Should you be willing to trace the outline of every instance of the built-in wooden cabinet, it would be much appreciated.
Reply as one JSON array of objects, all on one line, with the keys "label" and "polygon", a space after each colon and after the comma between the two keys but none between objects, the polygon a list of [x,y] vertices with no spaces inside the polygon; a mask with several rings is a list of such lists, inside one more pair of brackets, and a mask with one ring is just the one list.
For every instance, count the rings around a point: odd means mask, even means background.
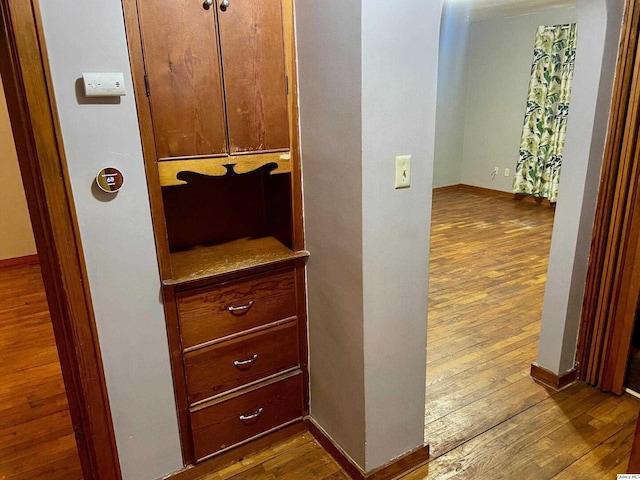
[{"label": "built-in wooden cabinet", "polygon": [[290,424],[300,421],[308,412],[308,378],[306,360],[305,250],[303,237],[292,14],[292,0],[124,0],[125,14],[162,284],[176,398],[185,464],[198,462]]},{"label": "built-in wooden cabinet", "polygon": [[150,98],[157,153],[160,160],[240,154],[250,152],[287,151],[290,147],[287,99],[287,77],[285,66],[283,22],[280,0],[264,0],[260,1],[236,0],[223,11],[208,3],[151,0],[139,2],[140,18],[147,83]]},{"label": "built-in wooden cabinet", "polygon": [[266,269],[261,273],[213,283],[200,282],[200,286],[194,288],[189,283],[169,286],[165,285],[170,320],[179,348],[173,363],[180,365],[181,387],[185,393],[185,419],[191,434],[189,440],[193,446],[193,460],[200,461],[245,440],[302,419],[306,412],[306,350],[305,346],[306,324],[299,300],[303,298],[303,264],[295,261],[275,270]]}]

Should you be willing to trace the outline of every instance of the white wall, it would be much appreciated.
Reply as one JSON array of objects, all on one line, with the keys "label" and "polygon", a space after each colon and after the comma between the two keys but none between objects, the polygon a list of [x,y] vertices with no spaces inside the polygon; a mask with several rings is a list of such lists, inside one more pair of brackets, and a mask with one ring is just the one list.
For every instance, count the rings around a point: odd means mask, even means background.
[{"label": "white wall", "polygon": [[0,78],[0,170],[2,174],[2,187],[0,191],[0,226],[0,260],[36,254],[36,249],[23,186],[11,127],[8,114],[4,89]]},{"label": "white wall", "polygon": [[551,247],[537,363],[555,373],[562,374],[573,369],[575,356],[597,198],[618,48],[622,15],[624,4],[623,0],[605,0],[598,2],[590,0],[576,0],[579,26],[577,54],[572,95],[572,105],[569,115],[565,153],[563,164],[563,184],[560,188],[554,223],[554,230]]},{"label": "white wall", "polygon": [[311,253],[308,263],[308,294],[311,398],[311,416],[359,465],[365,466],[365,433],[364,352],[362,252],[362,199],[361,32],[361,2],[345,2],[338,0],[326,0],[322,2],[297,2],[296,9],[297,42],[299,65],[301,138],[304,180],[306,247]]},{"label": "white wall", "polygon": [[[547,11],[509,17],[499,17],[468,22],[468,35],[463,28],[464,21],[457,20],[451,21],[459,32],[459,40],[449,40],[450,35],[444,29],[441,43],[442,56],[445,70],[440,74],[439,87],[438,118],[443,120],[443,125],[438,125],[438,138],[443,137],[444,141],[437,144],[436,165],[434,172],[434,185],[440,186],[458,183],[511,192],[514,172],[517,163],[536,32],[539,25],[551,25],[577,22],[577,9],[570,7],[547,9]],[[466,67],[451,66],[451,60],[445,60],[445,54],[459,55],[464,40],[468,41]],[[452,175],[440,178],[436,177],[436,172],[461,172],[457,178]],[[578,26],[578,56],[581,51],[581,30]],[[499,167],[499,173],[494,179],[491,175],[495,166]],[[504,177],[505,167],[510,169],[510,176]],[[448,102],[449,98],[458,98],[457,102]],[[464,102],[463,108],[458,104]]]},{"label": "white wall", "polygon": [[[366,470],[370,471],[422,444],[424,435],[426,340],[429,240],[437,83],[438,42],[442,1],[416,2],[396,2],[391,6],[387,0],[362,0],[362,127],[363,279],[365,346],[366,454]],[[395,155],[412,154],[411,188],[394,190]]]},{"label": "white wall", "polygon": [[[402,2],[389,9],[387,2],[369,0],[358,2],[297,2],[297,18],[303,170],[307,247],[311,252],[308,269],[312,419],[365,471],[369,471],[423,444],[425,386],[427,289],[431,177],[433,162],[440,2]],[[395,155],[413,154],[411,189],[394,190]]]},{"label": "white wall", "polygon": [[[181,468],[182,464],[163,310],[160,299],[160,287],[137,119],[133,94],[120,0],[61,0],[54,2],[41,2],[43,21],[56,99],[88,273],[122,471],[125,480],[152,480]],[[75,83],[84,71],[124,72],[127,94],[119,104],[78,104]],[[114,196],[97,193],[91,186],[98,171],[105,166],[114,166],[122,171],[126,180],[123,190]]]},{"label": "white wall", "polygon": [[456,185],[461,183],[464,140],[464,130],[466,109],[468,46],[468,35],[469,25],[467,8],[462,4],[458,5],[452,2],[446,2],[442,16],[439,47],[438,84],[436,116],[436,129],[435,152],[433,175],[433,187],[441,187],[451,185]]},{"label": "white wall", "polygon": [[[508,192],[512,191],[513,174],[517,163],[536,32],[539,25],[572,23],[576,21],[576,8],[554,8],[549,11],[511,17],[474,21],[470,24],[464,140],[461,174],[461,183]],[[581,51],[581,29],[578,25],[578,56]],[[491,174],[495,166],[500,167],[500,173],[492,180]],[[510,177],[504,177],[504,168],[510,168]]]}]

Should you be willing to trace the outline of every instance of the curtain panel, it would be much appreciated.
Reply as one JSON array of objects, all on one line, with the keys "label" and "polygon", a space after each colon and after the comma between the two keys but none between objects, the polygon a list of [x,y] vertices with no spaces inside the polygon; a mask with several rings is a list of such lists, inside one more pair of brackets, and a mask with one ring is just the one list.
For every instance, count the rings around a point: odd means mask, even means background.
[{"label": "curtain panel", "polygon": [[540,26],[537,32],[523,130],[513,186],[513,193],[545,198],[552,202],[557,201],[567,122],[576,51],[577,25],[573,24],[549,26]]}]

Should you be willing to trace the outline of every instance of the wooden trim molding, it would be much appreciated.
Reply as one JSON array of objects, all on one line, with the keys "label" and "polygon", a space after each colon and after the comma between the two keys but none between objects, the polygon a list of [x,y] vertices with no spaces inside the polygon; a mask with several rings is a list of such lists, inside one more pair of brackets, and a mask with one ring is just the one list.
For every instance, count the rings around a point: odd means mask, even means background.
[{"label": "wooden trim molding", "polygon": [[453,185],[433,188],[433,192],[456,191],[463,191],[479,195],[488,196],[498,198],[506,198],[518,201],[523,201],[529,203],[533,203],[546,206],[555,207],[555,203],[552,203],[545,199],[522,194],[514,194],[512,193],[464,184]]},{"label": "wooden trim molding", "polygon": [[37,254],[33,254],[35,255],[30,255],[12,258],[2,259],[0,261],[0,268],[6,268],[19,265],[34,265],[39,263],[39,259]]},{"label": "wooden trim molding", "polygon": [[576,358],[579,372],[579,378],[606,391],[622,394],[636,303],[640,286],[640,276],[635,265],[637,240],[640,229],[640,209],[638,205],[638,149],[637,144],[640,121],[640,58],[638,54],[638,33],[640,22],[640,6],[637,1],[627,0],[617,63],[612,103],[593,232]]},{"label": "wooden trim molding", "polygon": [[424,445],[393,460],[388,463],[369,472],[365,472],[350,459],[333,441],[313,420],[309,420],[309,431],[323,448],[327,451],[349,476],[355,480],[390,480],[398,478],[407,474],[425,465],[429,460],[429,445]]},{"label": "wooden trim molding", "polygon": [[121,475],[89,288],[70,184],[51,85],[38,0],[0,0],[0,72],[6,93],[9,113],[37,248],[79,455],[85,480],[121,480]]},{"label": "wooden trim molding", "polygon": [[542,384],[555,390],[560,390],[574,383],[577,378],[577,371],[574,369],[561,375],[556,374],[532,362],[530,374],[534,379]]}]

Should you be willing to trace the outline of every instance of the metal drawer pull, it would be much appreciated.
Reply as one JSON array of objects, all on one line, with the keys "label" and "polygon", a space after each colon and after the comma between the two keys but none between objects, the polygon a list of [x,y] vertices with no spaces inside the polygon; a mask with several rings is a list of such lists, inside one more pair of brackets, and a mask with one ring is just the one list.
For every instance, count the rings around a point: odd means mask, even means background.
[{"label": "metal drawer pull", "polygon": [[244,314],[249,311],[249,309],[253,306],[254,302],[253,300],[250,300],[247,304],[239,306],[231,306],[227,307],[227,309],[231,314],[239,316]]},{"label": "metal drawer pull", "polygon": [[213,0],[204,0],[203,5],[202,5],[205,10],[209,10],[211,7],[213,3]]},{"label": "metal drawer pull", "polygon": [[220,9],[223,13],[224,12],[228,9],[229,5],[229,0],[222,0],[220,4]]},{"label": "metal drawer pull", "polygon": [[263,411],[263,407],[258,408],[253,414],[247,415],[241,415],[239,416],[239,420],[243,422],[249,422],[255,420],[261,415]]},{"label": "metal drawer pull", "polygon": [[235,366],[239,368],[251,366],[257,359],[258,358],[258,354],[254,354],[252,358],[245,360],[237,360],[233,362]]}]

